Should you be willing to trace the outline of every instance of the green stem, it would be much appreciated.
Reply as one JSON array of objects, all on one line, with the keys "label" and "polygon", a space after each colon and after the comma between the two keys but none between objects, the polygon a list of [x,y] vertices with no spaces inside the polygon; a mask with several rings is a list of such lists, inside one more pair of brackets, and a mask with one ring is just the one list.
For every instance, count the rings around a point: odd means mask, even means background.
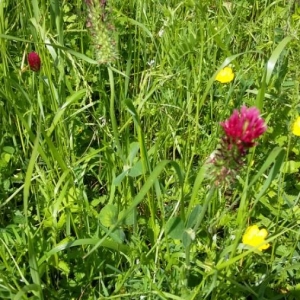
[{"label": "green stem", "polygon": [[115,142],[117,149],[117,153],[124,163],[125,162],[125,158],[123,153],[119,139],[118,125],[117,124],[115,113],[115,98],[114,79],[112,70],[109,66],[108,68],[108,72],[110,85],[110,117],[112,125],[113,133]]}]

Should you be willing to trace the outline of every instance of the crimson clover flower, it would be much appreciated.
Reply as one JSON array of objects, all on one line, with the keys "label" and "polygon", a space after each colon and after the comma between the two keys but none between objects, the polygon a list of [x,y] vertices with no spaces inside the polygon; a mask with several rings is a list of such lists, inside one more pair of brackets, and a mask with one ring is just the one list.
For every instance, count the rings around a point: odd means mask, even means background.
[{"label": "crimson clover flower", "polygon": [[28,63],[30,67],[31,70],[35,72],[38,72],[40,70],[41,66],[41,61],[40,57],[35,51],[29,53],[27,59],[28,59]]},{"label": "crimson clover flower", "polygon": [[224,132],[224,136],[221,140],[221,142],[217,150],[213,152],[208,160],[209,166],[209,173],[213,180],[216,186],[224,183],[230,183],[236,177],[237,173],[244,164],[245,162],[244,158],[250,148],[256,145],[256,139],[258,138],[266,131],[267,127],[264,120],[260,116],[259,110],[255,107],[247,108],[245,105],[239,111],[235,110],[229,118],[223,122],[220,123]]},{"label": "crimson clover flower", "polygon": [[250,148],[256,145],[255,139],[259,137],[266,131],[267,127],[264,121],[260,116],[260,112],[256,107],[252,107],[248,108],[245,106],[243,106],[240,111],[234,110],[234,111],[230,118],[220,123],[225,133],[225,139],[228,146],[230,148],[235,145],[239,150],[241,154],[244,154],[248,148]]}]

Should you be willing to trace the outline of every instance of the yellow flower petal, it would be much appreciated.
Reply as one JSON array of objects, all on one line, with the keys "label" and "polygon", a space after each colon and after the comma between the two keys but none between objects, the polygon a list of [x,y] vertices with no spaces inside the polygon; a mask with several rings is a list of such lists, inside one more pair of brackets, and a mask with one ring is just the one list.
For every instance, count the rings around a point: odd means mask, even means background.
[{"label": "yellow flower petal", "polygon": [[270,246],[270,244],[268,243],[263,245],[258,248],[260,251],[268,249]]},{"label": "yellow flower petal", "polygon": [[300,136],[300,118],[299,116],[293,124],[292,131],[292,132],[294,135],[299,136]]},{"label": "yellow flower petal", "polygon": [[259,249],[260,251],[268,249],[270,246],[270,244],[265,243],[265,238],[267,237],[268,233],[269,232],[265,229],[261,229],[260,231],[257,225],[253,225],[248,227],[243,236],[243,244],[248,245],[254,247],[258,247],[258,251]]},{"label": "yellow flower petal", "polygon": [[228,67],[226,67],[220,71],[217,75],[215,79],[220,82],[223,83],[227,83],[231,82],[234,78],[234,74],[232,68]]},{"label": "yellow flower petal", "polygon": [[258,235],[257,233],[258,237],[262,237],[260,238],[265,239],[267,237],[268,233],[266,229],[261,229],[260,231],[259,229]]}]

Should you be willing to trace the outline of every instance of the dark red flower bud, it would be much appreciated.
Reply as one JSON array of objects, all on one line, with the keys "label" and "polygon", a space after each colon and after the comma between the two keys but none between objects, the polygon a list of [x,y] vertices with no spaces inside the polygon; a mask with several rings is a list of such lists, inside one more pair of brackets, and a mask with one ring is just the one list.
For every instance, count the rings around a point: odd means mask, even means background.
[{"label": "dark red flower bud", "polygon": [[28,62],[31,70],[35,72],[38,72],[40,70],[41,64],[41,60],[39,56],[36,52],[30,52],[28,55]]}]

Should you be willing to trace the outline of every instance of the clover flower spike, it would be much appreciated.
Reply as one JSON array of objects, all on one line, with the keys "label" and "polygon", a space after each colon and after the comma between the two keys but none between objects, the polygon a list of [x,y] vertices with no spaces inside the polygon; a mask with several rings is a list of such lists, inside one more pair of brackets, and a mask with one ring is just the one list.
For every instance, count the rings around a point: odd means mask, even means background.
[{"label": "clover flower spike", "polygon": [[259,251],[265,250],[269,248],[270,246],[271,245],[267,243],[266,244],[265,239],[268,235],[268,231],[265,229],[258,229],[260,228],[256,225],[252,225],[247,228],[242,238],[243,244],[254,247],[257,247]]},{"label": "clover flower spike", "polygon": [[225,133],[225,138],[229,147],[236,145],[242,154],[247,148],[251,148],[257,144],[253,141],[259,137],[266,131],[267,127],[264,121],[260,116],[259,110],[255,107],[248,108],[244,105],[239,111],[235,110],[230,117],[230,118],[220,123]]},{"label": "clover flower spike", "polygon": [[221,83],[227,83],[231,82],[234,78],[234,74],[232,68],[230,67],[225,67],[218,73],[215,79]]},{"label": "clover flower spike", "polygon": [[292,133],[297,136],[300,136],[300,117],[298,117],[293,124],[292,129]]},{"label": "clover flower spike", "polygon": [[39,55],[35,52],[30,52],[27,57],[30,68],[32,71],[37,72],[40,70],[41,66],[41,60]]}]

